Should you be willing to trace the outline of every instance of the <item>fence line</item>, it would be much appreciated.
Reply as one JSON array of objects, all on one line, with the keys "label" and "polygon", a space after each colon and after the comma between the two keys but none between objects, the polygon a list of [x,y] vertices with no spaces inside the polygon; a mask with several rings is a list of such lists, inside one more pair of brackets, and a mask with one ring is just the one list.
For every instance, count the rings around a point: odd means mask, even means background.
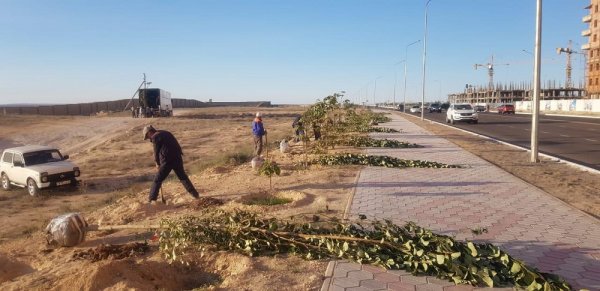
[{"label": "fence line", "polygon": [[[72,104],[52,105],[30,106],[0,107],[0,112],[5,115],[8,114],[31,115],[93,115],[100,112],[118,112],[123,110],[130,100],[128,99],[121,99],[121,100],[98,102]],[[173,108],[191,108],[214,107],[230,106],[243,107],[254,107],[271,106],[271,101],[237,102],[204,102],[192,99],[172,99]],[[134,99],[131,106],[135,107],[139,106],[139,99]]]}]

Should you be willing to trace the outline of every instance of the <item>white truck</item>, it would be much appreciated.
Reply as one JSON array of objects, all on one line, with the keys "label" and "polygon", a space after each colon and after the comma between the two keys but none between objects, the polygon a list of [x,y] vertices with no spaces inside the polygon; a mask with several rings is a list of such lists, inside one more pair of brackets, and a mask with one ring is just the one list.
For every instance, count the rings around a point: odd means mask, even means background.
[{"label": "white truck", "polygon": [[139,94],[139,103],[141,108],[141,112],[144,117],[164,117],[173,115],[173,109],[171,97],[171,93],[167,91],[161,89],[155,88],[149,88],[145,89],[139,89],[138,96]]},{"label": "white truck", "polygon": [[30,196],[36,196],[40,193],[40,189],[68,185],[74,186],[78,184],[77,178],[81,173],[77,165],[69,161],[69,155],[62,155],[58,149],[46,146],[31,145],[5,149],[0,160],[0,176],[2,189],[8,191],[14,186],[25,188]]}]

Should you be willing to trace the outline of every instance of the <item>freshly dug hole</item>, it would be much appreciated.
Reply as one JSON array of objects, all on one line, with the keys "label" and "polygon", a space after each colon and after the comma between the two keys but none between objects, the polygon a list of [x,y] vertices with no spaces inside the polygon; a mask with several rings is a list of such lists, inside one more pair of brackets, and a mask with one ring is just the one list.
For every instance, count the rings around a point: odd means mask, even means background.
[{"label": "freshly dug hole", "polygon": [[4,255],[0,254],[0,283],[6,282],[11,280],[17,277],[30,273],[37,271],[30,266],[22,262],[15,260]]},{"label": "freshly dug hole", "polygon": [[253,194],[247,195],[241,198],[241,203],[247,205],[265,205],[269,206],[286,204],[302,200],[302,199],[306,198],[306,194],[300,192],[294,191],[282,191],[275,194],[271,194],[266,192],[262,192],[257,194]]},{"label": "freshly dug hole", "polygon": [[95,248],[91,248],[87,250],[81,251],[77,251],[73,254],[72,259],[86,259],[94,262],[107,259],[122,259],[134,256],[139,256],[145,254],[149,249],[148,243],[133,242],[133,243],[122,244],[118,245],[110,245],[112,244],[101,245]]}]

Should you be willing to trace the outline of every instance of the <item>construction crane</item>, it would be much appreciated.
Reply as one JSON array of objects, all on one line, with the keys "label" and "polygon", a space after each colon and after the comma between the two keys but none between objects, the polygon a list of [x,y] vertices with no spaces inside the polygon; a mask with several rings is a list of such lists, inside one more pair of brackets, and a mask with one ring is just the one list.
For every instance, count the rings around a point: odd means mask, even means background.
[{"label": "construction crane", "polygon": [[509,65],[508,63],[504,64],[495,64],[494,61],[494,57],[492,54],[490,62],[486,64],[474,64],[474,68],[476,71],[478,67],[487,67],[488,69],[489,82],[488,86],[491,91],[494,87],[493,74],[494,76],[494,66],[503,65]]},{"label": "construction crane", "polygon": [[577,52],[572,50],[572,41],[570,40],[567,48],[556,48],[557,54],[565,53],[567,57],[566,64],[566,77],[565,88],[572,88],[572,79],[571,75],[572,75],[571,55],[574,53],[579,53]]}]

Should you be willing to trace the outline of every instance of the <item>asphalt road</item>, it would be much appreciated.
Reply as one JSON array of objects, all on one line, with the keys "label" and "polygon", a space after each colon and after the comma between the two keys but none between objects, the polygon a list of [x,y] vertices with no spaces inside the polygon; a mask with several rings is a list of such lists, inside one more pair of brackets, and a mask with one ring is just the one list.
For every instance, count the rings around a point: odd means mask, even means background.
[{"label": "asphalt road", "polygon": [[[569,161],[600,170],[600,119],[594,118],[547,116],[541,116],[539,126],[539,151]],[[479,113],[479,124],[458,123],[453,126],[524,147],[530,149],[531,127],[531,115],[500,115],[496,113]],[[425,118],[440,122],[445,123],[446,112],[440,113],[429,113],[425,111]],[[410,113],[414,115],[421,115],[416,113]]]}]

